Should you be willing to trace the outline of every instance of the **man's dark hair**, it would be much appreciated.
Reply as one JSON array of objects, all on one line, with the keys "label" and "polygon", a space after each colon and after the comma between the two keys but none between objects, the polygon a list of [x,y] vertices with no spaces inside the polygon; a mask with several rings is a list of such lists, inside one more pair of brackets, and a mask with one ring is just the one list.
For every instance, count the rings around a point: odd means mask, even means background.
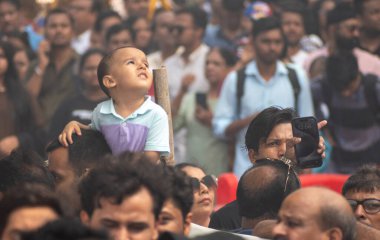
[{"label": "man's dark hair", "polygon": [[193,190],[190,178],[182,171],[178,170],[171,166],[165,166],[164,172],[166,179],[165,179],[168,183],[170,187],[168,191],[168,200],[171,200],[176,207],[181,210],[183,221],[186,217],[191,210],[194,201],[193,196]]},{"label": "man's dark hair", "polygon": [[235,12],[239,11],[243,13],[245,1],[243,0],[222,0],[222,5],[221,3],[222,8],[223,8],[228,11]]},{"label": "man's dark hair", "polygon": [[110,239],[105,231],[100,231],[92,229],[82,223],[81,223],[79,219],[67,218],[62,218],[48,223],[41,228],[35,231],[26,233],[22,235],[22,240],[39,240],[43,239],[48,240],[73,240],[71,239],[80,240],[105,240]]},{"label": "man's dark hair", "polygon": [[18,185],[10,189],[4,194],[4,198],[0,202],[0,236],[2,235],[7,223],[9,216],[16,210],[20,208],[29,207],[48,207],[52,209],[58,216],[62,216],[62,210],[60,206],[59,202],[54,193],[49,189],[42,185],[25,183],[24,184]]},{"label": "man's dark hair", "polygon": [[366,165],[362,167],[357,171],[357,172],[350,176],[343,186],[342,191],[342,195],[346,195],[349,192],[359,192],[372,193],[380,190],[380,169],[378,168],[374,165]]},{"label": "man's dark hair", "polygon": [[352,52],[348,51],[340,52],[329,56],[326,61],[326,80],[330,83],[334,90],[340,92],[346,88],[347,88],[349,84],[357,78],[359,74],[359,68],[358,63],[356,57]]},{"label": "man's dark hair", "polygon": [[287,4],[287,5],[282,7],[281,15],[282,14],[286,13],[290,13],[299,14],[297,15],[301,16],[303,24],[305,24],[305,14],[304,14],[306,10],[303,4],[298,1],[294,0],[290,2],[293,4]]},{"label": "man's dark hair", "polygon": [[327,13],[327,26],[329,26],[333,24],[336,24],[341,22],[352,18],[356,18],[356,13],[354,9],[350,3],[346,2],[340,2],[331,10]]},{"label": "man's dark hair", "polygon": [[[73,143],[68,146],[68,155],[69,161],[75,172],[77,176],[81,176],[85,171],[86,169],[94,167],[99,164],[100,160],[106,155],[111,153],[111,151],[103,136],[99,131],[91,130],[81,129],[82,135],[78,137],[77,133],[72,135]],[[58,148],[63,147],[56,137],[47,147],[46,152],[51,152]]]},{"label": "man's dark hair", "polygon": [[101,0],[92,0],[92,2],[91,11],[96,13],[97,14],[98,14],[105,9],[109,8],[108,7],[107,3],[105,2],[107,1]]},{"label": "man's dark hair", "polygon": [[63,14],[67,16],[70,22],[72,28],[74,26],[75,22],[74,18],[65,10],[60,8],[55,8],[51,10],[47,13],[47,14],[45,18],[45,26],[46,26],[48,22],[50,17],[54,15],[61,14]]},{"label": "man's dark hair", "polygon": [[353,214],[348,215],[346,211],[339,209],[336,207],[331,206],[330,207],[328,203],[326,204],[322,204],[320,208],[320,216],[319,225],[321,226],[321,230],[327,230],[335,227],[341,229],[343,234],[342,239],[347,240],[354,240],[356,235],[356,220]]},{"label": "man's dark hair", "polygon": [[115,11],[111,10],[107,10],[99,13],[95,21],[94,25],[94,29],[96,32],[100,32],[101,31],[103,26],[103,22],[105,19],[113,17],[118,18],[121,20],[122,20],[121,16]]},{"label": "man's dark hair", "polygon": [[14,186],[25,183],[35,183],[42,184],[51,189],[55,188],[54,187],[54,179],[48,170],[44,162],[37,153],[29,150],[14,150],[11,154],[0,161],[0,192],[2,193]]},{"label": "man's dark hair", "polygon": [[192,163],[182,162],[184,163],[180,163],[175,165],[175,169],[182,171],[183,171],[183,169],[187,167],[191,167],[201,169],[206,175],[206,172],[202,167]]},{"label": "man's dark hair", "polygon": [[14,6],[16,6],[14,7],[18,10],[20,10],[21,6],[21,4],[20,0],[0,0],[0,3],[5,2],[10,4]]},{"label": "man's dark hair", "polygon": [[261,33],[266,32],[272,30],[278,29],[281,33],[282,36],[284,36],[281,26],[280,22],[278,19],[278,18],[271,16],[272,17],[267,17],[263,18],[253,21],[252,34],[253,38],[254,38],[258,37]]},{"label": "man's dark hair", "polygon": [[275,126],[282,123],[290,123],[293,118],[297,117],[295,110],[290,108],[285,108],[285,109],[278,107],[269,107],[260,112],[250,123],[245,136],[245,144],[247,149],[252,149],[256,152],[258,152],[260,143],[261,141],[265,141]]},{"label": "man's dark hair", "polygon": [[184,8],[177,11],[176,10],[176,15],[187,14],[191,15],[193,22],[193,23],[196,28],[200,28],[204,30],[205,30],[207,25],[208,21],[207,13],[202,9],[198,7],[187,7],[189,8]]},{"label": "man's dark hair", "polygon": [[243,174],[239,181],[237,189],[237,198],[240,215],[247,218],[252,219],[265,218],[272,219],[276,218],[284,198],[294,191],[300,188],[300,182],[294,170],[282,161],[278,160],[272,160],[262,159],[264,160],[259,160]]},{"label": "man's dark hair", "polygon": [[118,157],[113,157],[109,156],[105,165],[92,169],[86,177],[81,182],[79,186],[79,191],[81,199],[82,208],[90,217],[97,208],[101,208],[100,200],[103,198],[112,199],[114,204],[121,204],[126,197],[129,197],[138,192],[144,188],[148,190],[152,198],[153,204],[152,212],[157,220],[163,204],[167,196],[166,190],[168,190],[167,183],[161,179],[165,179],[162,166],[153,163],[142,154],[136,153],[125,153]]},{"label": "man's dark hair", "polygon": [[130,28],[125,24],[118,24],[111,26],[107,31],[105,35],[105,41],[108,46],[109,40],[110,42],[111,37],[123,31],[128,31],[130,34],[132,39],[132,32]]}]

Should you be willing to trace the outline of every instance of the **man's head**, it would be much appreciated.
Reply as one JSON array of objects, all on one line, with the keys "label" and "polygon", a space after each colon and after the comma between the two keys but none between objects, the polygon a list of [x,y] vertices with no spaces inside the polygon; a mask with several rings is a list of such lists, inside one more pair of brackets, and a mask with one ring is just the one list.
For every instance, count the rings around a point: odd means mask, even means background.
[{"label": "man's head", "polygon": [[160,48],[168,46],[174,48],[176,43],[174,37],[170,33],[169,29],[174,23],[175,15],[173,11],[169,10],[165,10],[161,8],[156,11],[152,22],[153,35],[153,39],[154,41],[159,47]]},{"label": "man's head", "polygon": [[188,8],[182,9],[176,12],[175,21],[174,25],[170,28],[171,34],[178,40],[178,44],[188,49],[191,49],[201,42],[207,25],[207,15],[204,10],[197,7]]},{"label": "man's head", "polygon": [[125,25],[123,24],[118,24],[110,27],[107,31],[105,37],[106,51],[111,51],[117,48],[125,46],[132,46],[133,42],[130,29]]},{"label": "man's head", "polygon": [[291,120],[296,117],[296,112],[292,109],[288,108],[284,109],[276,107],[269,107],[258,114],[250,124],[245,135],[245,143],[251,162],[255,162],[255,160],[262,158],[266,158],[281,159],[285,154],[287,150],[289,140],[293,138],[291,123]]},{"label": "man's head", "polygon": [[364,31],[371,36],[378,36],[380,33],[380,1],[374,0],[355,0],[354,2],[354,6],[359,16],[359,18],[361,22],[361,26]]},{"label": "man's head", "polygon": [[68,4],[68,11],[75,21],[75,30],[77,34],[81,34],[87,30],[91,29],[92,25],[93,25],[96,18],[98,12],[102,9],[103,5],[101,0],[70,0]]},{"label": "man's head", "polygon": [[380,170],[375,166],[365,166],[349,177],[349,179],[345,183],[342,190],[342,193],[345,198],[348,199],[358,221],[371,226],[377,229],[380,229]]},{"label": "man's head", "polygon": [[52,48],[61,48],[70,47],[74,32],[73,31],[74,23],[73,19],[69,13],[62,9],[56,9],[49,11],[45,19],[45,37],[50,43]]},{"label": "man's head", "polygon": [[297,5],[291,5],[293,6],[288,6],[283,8],[283,10],[281,14],[281,22],[283,31],[287,41],[288,46],[299,46],[302,38],[305,34],[304,17],[304,9],[301,7]]},{"label": "man's head", "polygon": [[257,222],[270,219],[276,219],[280,207],[285,197],[300,187],[299,179],[293,169],[281,161],[276,161],[263,159],[257,161],[255,165],[246,171],[240,179],[237,188],[237,198],[240,214],[243,218],[251,220],[252,225],[248,226],[253,228]]},{"label": "man's head", "polygon": [[282,204],[279,212],[278,221],[273,231],[275,239],[282,239],[291,240],[306,239],[310,240],[319,239],[328,239],[351,240],[355,239],[355,230],[356,220],[348,203],[341,195],[328,189],[317,187],[310,187],[308,188],[302,188],[294,192],[287,197]]},{"label": "man's head", "polygon": [[245,1],[243,0],[222,0],[221,3],[221,16],[220,20],[221,22],[221,26],[222,28],[226,28],[226,30],[235,31],[240,28],[242,20],[244,8],[244,5]]},{"label": "man's head", "polygon": [[284,35],[282,30],[281,25],[278,19],[274,17],[269,17],[265,18],[262,18],[258,20],[254,21],[252,31],[253,45],[256,55],[257,61],[263,64],[270,65],[274,64],[282,57],[284,48]]},{"label": "man's head", "polygon": [[0,27],[1,31],[5,33],[9,33],[13,31],[17,31],[20,30],[20,12],[21,4],[19,0],[1,0],[0,3]]},{"label": "man's head", "polygon": [[343,3],[337,4],[335,8],[328,12],[327,17],[327,30],[330,41],[333,45],[329,47],[336,47],[332,50],[337,51],[350,51],[354,48],[358,46],[359,42],[359,29],[360,25],[359,20],[356,16],[355,11],[349,3]]},{"label": "man's head", "polygon": [[158,227],[158,231],[161,233],[167,231],[186,236],[190,233],[190,226],[192,214],[190,213],[193,203],[193,190],[190,178],[186,176],[186,174],[181,171],[177,170],[170,166],[169,166],[164,169],[165,177],[169,185],[168,193],[168,197],[163,206],[159,218]]},{"label": "man's head", "polygon": [[151,86],[153,79],[152,73],[149,69],[149,65],[145,53],[138,49],[133,47],[121,47],[113,50],[104,57],[99,64],[97,73],[99,84],[104,92],[109,96],[113,98],[123,96],[127,92],[144,96]]},{"label": "man's head", "polygon": [[360,85],[360,74],[358,64],[356,57],[353,53],[349,52],[342,52],[340,53],[331,55],[327,58],[326,63],[326,74],[327,80],[331,85],[335,91],[340,93],[344,96],[351,96],[355,92],[356,92]]},{"label": "man's head", "polygon": [[163,203],[166,199],[166,191],[167,187],[163,173],[162,166],[154,164],[142,154],[127,154],[117,159],[115,158],[110,158],[108,163],[104,166],[94,169],[82,180],[79,190],[81,197],[82,208],[81,217],[82,222],[95,229],[106,229],[115,240],[128,239],[156,239],[158,234],[157,229],[157,222]]},{"label": "man's head", "polygon": [[133,16],[142,17],[146,18],[148,16],[149,0],[124,0],[124,5],[125,9],[128,14],[129,17]]},{"label": "man's head", "polygon": [[7,191],[4,197],[0,202],[0,235],[2,240],[8,240],[19,239],[21,233],[38,229],[46,223],[57,219],[63,214],[57,198],[55,196],[51,191],[41,185],[33,184],[25,184],[23,185],[19,185]]},{"label": "man's head", "polygon": [[95,21],[93,31],[97,34],[100,39],[101,44],[102,43],[103,45],[105,41],[105,37],[106,33],[110,27],[114,25],[119,24],[123,21],[120,15],[115,11],[109,10],[105,10],[107,11],[100,12],[97,17]]}]

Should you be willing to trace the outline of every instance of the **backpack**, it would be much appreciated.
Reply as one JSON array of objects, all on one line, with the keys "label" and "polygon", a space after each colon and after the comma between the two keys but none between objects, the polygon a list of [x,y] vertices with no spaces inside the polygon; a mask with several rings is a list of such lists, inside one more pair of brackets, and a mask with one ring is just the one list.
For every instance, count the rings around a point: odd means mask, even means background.
[{"label": "backpack", "polygon": [[[244,94],[244,85],[246,77],[246,72],[245,74],[246,67],[243,67],[237,71],[237,89],[236,93],[237,103],[236,110],[237,108],[237,116],[240,116],[241,110],[241,101],[242,97]],[[288,78],[291,84],[293,90],[294,98],[294,102],[295,110],[298,114],[298,97],[301,89],[296,72],[295,70],[287,66],[286,67],[287,71],[288,69]]]},{"label": "backpack", "polygon": [[[364,88],[364,93],[368,107],[375,118],[376,122],[380,125],[380,105],[378,101],[377,93],[376,89],[376,85],[379,80],[378,76],[372,74],[368,74],[366,75],[362,75],[362,84]],[[325,78],[321,80],[322,91],[323,93],[324,99],[328,107],[330,108],[333,91],[331,87]]]}]

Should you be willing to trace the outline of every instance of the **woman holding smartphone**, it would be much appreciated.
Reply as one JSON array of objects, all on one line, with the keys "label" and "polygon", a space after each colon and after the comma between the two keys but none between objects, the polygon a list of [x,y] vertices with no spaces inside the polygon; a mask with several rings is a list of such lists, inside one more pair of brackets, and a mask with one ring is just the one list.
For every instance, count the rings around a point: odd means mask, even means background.
[{"label": "woman holding smartphone", "polygon": [[[218,48],[212,48],[209,52],[206,59],[205,74],[210,86],[209,91],[204,93],[197,93],[187,94],[178,102],[180,107],[177,111],[173,110],[174,122],[174,132],[182,128],[187,128],[186,145],[187,152],[186,157],[186,162],[195,164],[202,167],[209,173],[216,175],[228,171],[228,148],[227,143],[214,137],[212,130],[212,121],[214,109],[218,100],[220,87],[228,73],[232,70],[236,63],[236,59],[233,53],[225,49]],[[183,87],[180,89],[187,89]]]}]

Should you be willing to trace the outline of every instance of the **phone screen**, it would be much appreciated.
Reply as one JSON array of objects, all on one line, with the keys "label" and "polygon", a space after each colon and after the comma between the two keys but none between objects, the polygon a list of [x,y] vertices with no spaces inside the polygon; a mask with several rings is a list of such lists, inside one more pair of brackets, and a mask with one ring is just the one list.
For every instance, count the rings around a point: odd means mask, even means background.
[{"label": "phone screen", "polygon": [[196,93],[196,104],[201,106],[202,107],[206,109],[208,109],[207,99],[207,95],[204,93]]},{"label": "phone screen", "polygon": [[316,118],[312,117],[303,117],[301,118],[296,118],[292,120],[292,124],[293,136],[301,138],[301,142],[295,146],[296,157],[298,162],[298,166],[302,168],[312,168],[321,166],[322,162],[321,155],[317,152],[319,140],[319,135]]}]

